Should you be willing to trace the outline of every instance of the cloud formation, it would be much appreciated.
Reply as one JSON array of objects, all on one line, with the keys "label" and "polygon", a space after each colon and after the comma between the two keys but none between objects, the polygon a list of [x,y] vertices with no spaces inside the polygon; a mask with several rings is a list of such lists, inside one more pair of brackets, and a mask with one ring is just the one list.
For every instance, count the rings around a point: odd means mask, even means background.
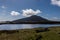
[{"label": "cloud formation", "polygon": [[53,20],[58,20],[60,18],[54,17],[53,16]]},{"label": "cloud formation", "polygon": [[21,14],[20,13],[15,11],[11,11],[11,13],[9,13],[13,16],[17,16]]},{"label": "cloud formation", "polygon": [[37,15],[37,14],[42,12],[39,10],[27,9],[23,10],[22,11],[22,15],[26,17],[29,17],[33,15]]},{"label": "cloud formation", "polygon": [[60,18],[56,17],[52,17],[50,20],[56,21],[60,21]]},{"label": "cloud formation", "polygon": [[60,7],[60,0],[51,0],[51,4],[55,5]]},{"label": "cloud formation", "polygon": [[4,9],[7,7],[3,5],[0,7]]}]

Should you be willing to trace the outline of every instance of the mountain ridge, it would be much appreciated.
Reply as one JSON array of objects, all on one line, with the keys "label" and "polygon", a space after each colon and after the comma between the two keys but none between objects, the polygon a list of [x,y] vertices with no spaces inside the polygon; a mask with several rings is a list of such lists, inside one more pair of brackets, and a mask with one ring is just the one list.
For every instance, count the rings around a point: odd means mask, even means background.
[{"label": "mountain ridge", "polygon": [[11,21],[7,21],[4,23],[0,23],[1,24],[60,24],[60,21],[52,21],[44,18],[40,16],[32,15],[34,16],[24,18]]},{"label": "mountain ridge", "polygon": [[42,21],[40,20],[45,21],[49,21],[47,19],[43,18],[40,16],[32,15],[34,16],[29,17],[16,20],[13,21]]}]

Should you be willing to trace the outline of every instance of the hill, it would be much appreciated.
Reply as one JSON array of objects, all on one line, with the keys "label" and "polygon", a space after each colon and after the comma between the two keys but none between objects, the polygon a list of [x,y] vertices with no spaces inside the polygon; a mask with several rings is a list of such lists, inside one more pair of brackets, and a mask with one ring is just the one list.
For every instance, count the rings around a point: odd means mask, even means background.
[{"label": "hill", "polygon": [[13,30],[0,30],[0,40],[60,40],[60,27],[56,27],[58,26],[54,27],[46,28],[37,28],[29,29],[25,29]]},{"label": "hill", "polygon": [[15,20],[13,21],[17,22],[16,21],[20,22],[19,21],[21,22],[22,21],[26,22],[25,21],[29,22],[29,21],[33,22],[44,21],[48,21],[48,20],[43,18],[39,16],[33,15],[33,16],[21,19]]},{"label": "hill", "polygon": [[44,18],[40,16],[33,15],[33,16],[25,18],[14,20],[10,23],[12,24],[60,24],[60,21],[52,21]]},{"label": "hill", "polygon": [[34,16],[24,18],[11,21],[9,21],[1,22],[0,25],[3,24],[60,24],[60,21],[52,21],[44,18],[40,16],[32,15]]},{"label": "hill", "polygon": [[39,16],[34,15],[30,17],[29,17],[16,20],[12,21],[14,23],[29,23],[27,24],[31,23],[34,24],[35,23],[39,23],[48,22],[50,21],[46,19]]}]

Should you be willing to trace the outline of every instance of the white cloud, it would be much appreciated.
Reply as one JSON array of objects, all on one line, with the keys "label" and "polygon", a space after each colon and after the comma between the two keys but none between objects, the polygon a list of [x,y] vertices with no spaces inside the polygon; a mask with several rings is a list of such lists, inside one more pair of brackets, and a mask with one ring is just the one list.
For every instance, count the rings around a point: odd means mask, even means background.
[{"label": "white cloud", "polygon": [[50,20],[56,21],[60,21],[60,18],[56,17],[52,17]]},{"label": "white cloud", "polygon": [[51,4],[55,5],[60,7],[60,0],[51,0]]},{"label": "white cloud", "polygon": [[57,17],[53,17],[53,19],[59,19]]},{"label": "white cloud", "polygon": [[7,7],[3,5],[0,7],[4,9]]},{"label": "white cloud", "polygon": [[21,14],[20,13],[15,11],[11,11],[11,13],[9,13],[13,16],[17,16]]},{"label": "white cloud", "polygon": [[24,9],[26,10],[22,10],[23,16],[29,17],[33,15],[38,15],[36,14],[41,13],[41,11],[39,10],[34,11],[33,9]]}]

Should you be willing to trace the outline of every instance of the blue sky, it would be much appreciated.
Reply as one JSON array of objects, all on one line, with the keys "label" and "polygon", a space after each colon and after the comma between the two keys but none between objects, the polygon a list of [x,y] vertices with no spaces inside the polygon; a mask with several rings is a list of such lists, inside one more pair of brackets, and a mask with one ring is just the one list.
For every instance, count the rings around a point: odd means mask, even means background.
[{"label": "blue sky", "polygon": [[[60,21],[60,0],[0,0],[0,21],[7,21],[5,20],[9,21],[23,18],[33,15],[36,15],[41,16],[47,19],[51,20],[55,20]],[[29,15],[29,13],[30,13],[30,14]],[[27,16],[27,14],[28,14],[28,15]]]}]

